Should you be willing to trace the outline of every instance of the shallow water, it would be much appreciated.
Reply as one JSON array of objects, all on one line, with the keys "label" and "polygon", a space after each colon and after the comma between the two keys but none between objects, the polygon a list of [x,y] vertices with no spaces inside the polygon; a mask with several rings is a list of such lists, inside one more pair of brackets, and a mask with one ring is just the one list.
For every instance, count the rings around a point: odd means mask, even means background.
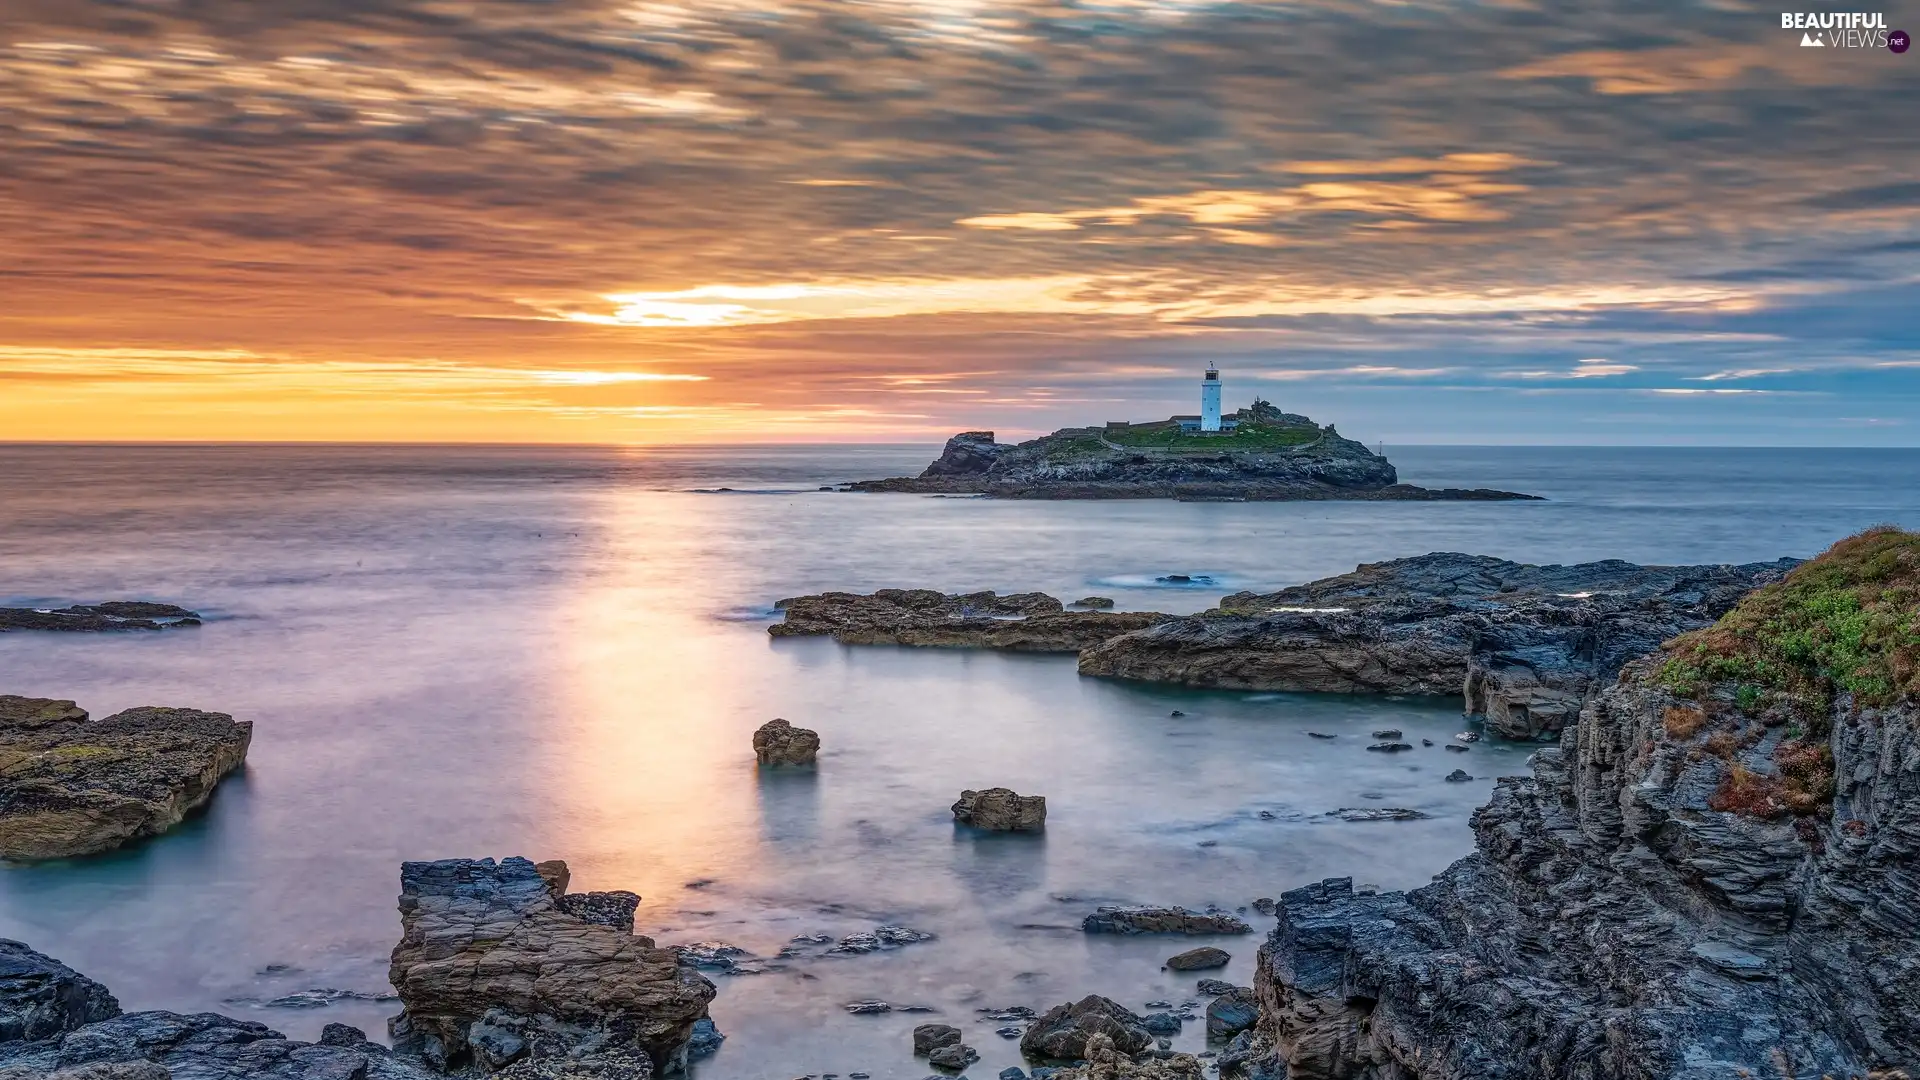
[{"label": "shallow water", "polygon": [[[141,703],[214,708],[256,722],[251,760],[202,814],[168,836],[101,859],[0,868],[0,935],[22,939],[106,983],[128,1008],[223,1009],[307,1038],[336,1019],[378,1033],[393,1004],[350,1000],[306,1011],[235,1004],[318,987],[383,992],[401,859],[513,854],[569,860],[577,887],[640,891],[640,928],[666,942],[721,938],[767,956],[800,933],[843,935],[898,921],[940,937],[881,955],[807,960],[765,974],[724,978],[712,1013],[730,1041],[696,1071],[703,1080],[851,1072],[918,1078],[905,1032],[934,1017],[967,1027],[986,1076],[1018,1059],[974,1010],[1105,993],[1133,1006],[1188,997],[1194,978],[1159,971],[1164,957],[1203,941],[1084,937],[1077,920],[1097,899],[1237,906],[1336,873],[1391,889],[1417,885],[1472,846],[1466,820],[1498,775],[1522,772],[1527,747],[1479,744],[1469,753],[1368,754],[1368,731],[1388,725],[1442,743],[1461,727],[1457,703],[1172,690],[1077,678],[1072,659],[770,641],[763,629],[772,600],[801,592],[894,585],[1111,594],[1122,608],[1197,611],[1226,591],[1297,583],[1373,560],[1451,548],[1534,560],[1742,561],[1808,554],[1875,521],[1920,522],[1920,452],[1389,448],[1409,482],[1534,490],[1552,502],[1504,504],[1025,503],[819,493],[819,483],[917,470],[928,447],[708,450],[0,446],[0,601],[46,603],[139,597],[180,603],[217,616],[202,628],[151,635],[0,635],[0,692],[74,698],[98,716]],[[988,837],[956,830],[946,809],[961,788],[997,785],[1050,797],[1044,837]],[[774,715],[820,730],[826,745],[815,774],[757,776],[749,733]],[[1351,824],[1325,815],[1345,806],[1413,806],[1429,820]],[[850,1017],[843,1004],[872,997],[937,1011]],[[1258,936],[1217,941],[1235,955],[1226,977],[1246,983]],[[1156,587],[1157,576],[1211,575],[1212,589]],[[1481,779],[1444,783],[1456,765]]]}]

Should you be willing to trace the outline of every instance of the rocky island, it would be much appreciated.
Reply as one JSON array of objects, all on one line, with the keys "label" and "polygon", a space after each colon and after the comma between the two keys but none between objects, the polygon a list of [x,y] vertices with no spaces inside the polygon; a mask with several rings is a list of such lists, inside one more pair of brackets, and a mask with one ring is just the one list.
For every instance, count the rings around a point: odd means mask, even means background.
[{"label": "rocky island", "polygon": [[143,601],[109,601],[97,604],[52,608],[0,607],[0,632],[11,630],[31,630],[83,632],[168,629],[201,626],[201,616],[194,611],[173,605]]},{"label": "rocky island", "polygon": [[1909,1077],[1920,1054],[1920,690],[1920,535],[1882,528],[1850,539],[1743,600],[1712,627],[1684,634],[1631,665],[1583,708],[1555,746],[1536,752],[1532,777],[1504,779],[1473,821],[1477,850],[1416,891],[1361,896],[1344,878],[1287,892],[1257,966],[1258,1026],[1235,1045],[1236,1076],[1396,1080],[1586,1076],[1595,1080],[1705,1080],[1744,1076]]},{"label": "rocky island", "polygon": [[1259,401],[1224,421],[1221,430],[1201,431],[1177,418],[1146,424],[1110,423],[1100,427],[1067,428],[1020,444],[997,444],[991,431],[967,431],[949,438],[941,455],[918,476],[852,483],[849,490],[1037,499],[1167,498],[1185,500],[1262,501],[1330,499],[1345,500],[1525,500],[1539,497],[1489,489],[1430,489],[1399,483],[1396,469],[1385,457],[1307,418]]},{"label": "rocky island", "polygon": [[19,860],[62,858],[108,851],[136,839],[165,832],[210,798],[221,779],[245,762],[253,725],[224,714],[183,708],[139,707],[94,722],[73,701],[0,695],[0,858]]}]

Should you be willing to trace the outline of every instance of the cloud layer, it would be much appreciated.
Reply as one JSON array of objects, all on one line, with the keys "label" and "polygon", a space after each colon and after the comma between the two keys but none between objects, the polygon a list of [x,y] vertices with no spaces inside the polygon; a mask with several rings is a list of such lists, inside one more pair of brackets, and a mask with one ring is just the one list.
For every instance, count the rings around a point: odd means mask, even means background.
[{"label": "cloud layer", "polygon": [[1186,409],[1194,370],[1213,360],[1229,372],[1230,394],[1260,392],[1388,441],[1912,442],[1920,417],[1920,139],[1908,114],[1920,94],[1920,61],[1881,49],[1802,49],[1774,11],[1743,3],[1402,3],[977,0],[650,3],[624,0],[14,0],[0,9],[0,418],[13,438],[204,437],[599,439],[919,437],[974,425],[1021,431]]}]

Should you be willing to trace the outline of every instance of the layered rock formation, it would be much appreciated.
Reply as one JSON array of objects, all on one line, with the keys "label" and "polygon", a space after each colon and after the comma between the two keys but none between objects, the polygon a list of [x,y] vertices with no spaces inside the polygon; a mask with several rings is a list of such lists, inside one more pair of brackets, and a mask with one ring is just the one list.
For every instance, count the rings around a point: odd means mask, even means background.
[{"label": "layered rock formation", "polygon": [[990,591],[967,594],[947,594],[925,589],[882,589],[870,595],[834,592],[784,599],[775,605],[785,613],[784,621],[767,628],[774,637],[829,635],[844,644],[988,648],[1035,652],[1077,652],[1088,646],[1149,625],[1168,617],[1154,613],[1066,612],[1059,599],[1040,593],[1000,595]]},{"label": "layered rock formation", "polygon": [[245,761],[253,725],[225,714],[175,708],[145,707],[130,709],[93,723],[72,701],[0,695],[0,858],[21,860],[69,857],[106,851],[132,840],[164,832],[210,798],[219,781]]},{"label": "layered rock formation", "polygon": [[569,911],[564,874],[549,863],[545,874],[530,861],[515,856],[501,861],[460,859],[403,863],[400,908],[404,936],[393,952],[390,977],[404,1008],[390,1026],[397,1048],[420,1055],[440,1069],[522,1070],[511,1075],[541,1076],[552,1072],[547,1063],[569,1062],[568,1069],[601,1057],[608,1076],[627,1076],[637,1056],[659,1071],[683,1067],[696,1020],[703,1018],[716,990],[710,981],[678,963],[675,953],[618,928],[584,920]]},{"label": "layered rock formation", "polygon": [[1078,1001],[1054,1007],[1035,1019],[1020,1039],[1020,1049],[1026,1057],[1048,1061],[1070,1061],[1088,1058],[1091,1040],[1105,1040],[1107,1047],[1123,1054],[1135,1054],[1153,1047],[1154,1039],[1142,1018],[1110,999],[1096,995],[1089,995]]},{"label": "layered rock formation", "polygon": [[317,1044],[292,1040],[262,1025],[208,1013],[185,1015],[161,1011],[124,1014],[106,988],[16,941],[0,941],[0,1080],[184,1080],[201,1077],[256,1077],[271,1080],[427,1080],[434,1075],[369,1042],[357,1028],[330,1023]]},{"label": "layered rock formation", "polygon": [[1787,572],[1794,560],[1732,566],[1645,567],[1616,560],[1566,566],[1521,564],[1484,556],[1438,553],[1359,567],[1355,572],[1267,594],[1239,593],[1224,598],[1219,610],[1173,619],[1091,646],[1079,657],[1082,674],[1212,687],[1289,691],[1463,696],[1467,712],[1484,716],[1490,729],[1509,738],[1530,738],[1559,731],[1597,687],[1612,679],[1625,663],[1678,633],[1706,625],[1730,608],[1742,594]]},{"label": "layered rock formation", "polygon": [[1414,892],[1357,895],[1346,878],[1287,892],[1256,970],[1261,1016],[1253,1044],[1235,1059],[1242,1074],[1313,1080],[1504,1080],[1547,1076],[1605,1080],[1703,1080],[1733,1076],[1906,1076],[1920,1063],[1920,593],[1920,536],[1883,530],[1853,539],[1748,598],[1718,623],[1627,667],[1619,681],[1592,700],[1556,746],[1536,752],[1532,778],[1505,778],[1473,821],[1477,851]]},{"label": "layered rock formation", "polygon": [[1306,418],[1259,403],[1238,413],[1235,431],[1204,434],[1183,432],[1176,421],[1065,429],[1016,445],[997,444],[991,431],[963,432],[949,439],[940,456],[918,477],[858,482],[849,486],[855,491],[990,495],[994,497],[1054,499],[1149,498],[1254,500],[1343,499],[1528,499],[1534,496],[1484,489],[1426,489],[1397,483],[1396,469],[1383,457]]},{"label": "layered rock formation", "polygon": [[201,625],[201,617],[193,611],[172,605],[139,601],[112,601],[91,605],[79,605],[56,609],[45,609],[0,607],[0,631],[17,630],[74,631],[81,632],[132,630],[157,630]]},{"label": "layered rock formation", "polygon": [[990,831],[1038,831],[1044,828],[1047,809],[1045,796],[1024,796],[1004,787],[981,790],[964,790],[951,808],[954,820],[959,823]]},{"label": "layered rock formation", "polygon": [[818,732],[797,727],[784,719],[776,718],[756,730],[753,739],[753,746],[758,764],[763,767],[801,767],[814,765],[820,743]]}]

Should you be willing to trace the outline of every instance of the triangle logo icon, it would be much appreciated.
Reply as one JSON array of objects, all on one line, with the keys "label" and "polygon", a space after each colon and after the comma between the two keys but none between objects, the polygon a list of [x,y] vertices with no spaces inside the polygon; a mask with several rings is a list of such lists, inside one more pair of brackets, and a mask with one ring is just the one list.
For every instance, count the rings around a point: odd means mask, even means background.
[{"label": "triangle logo icon", "polygon": [[1825,47],[1823,40],[1803,32],[1803,38],[1800,44],[1803,47]]}]

